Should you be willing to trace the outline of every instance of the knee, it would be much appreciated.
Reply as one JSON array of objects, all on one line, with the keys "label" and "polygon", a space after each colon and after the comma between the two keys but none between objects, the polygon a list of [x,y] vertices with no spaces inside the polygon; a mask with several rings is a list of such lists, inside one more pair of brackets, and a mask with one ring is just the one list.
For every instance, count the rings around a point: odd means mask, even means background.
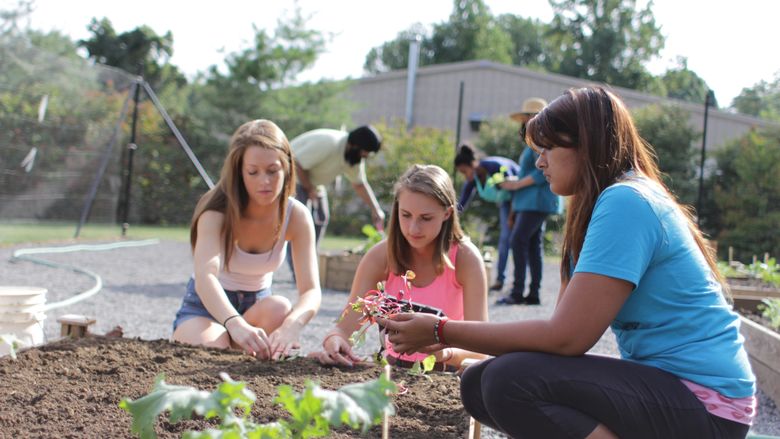
[{"label": "knee", "polygon": [[481,386],[483,401],[489,413],[505,411],[509,407],[520,404],[533,398],[534,389],[539,383],[539,368],[534,353],[519,352],[500,356],[494,359],[490,365],[484,371],[481,378]]},{"label": "knee", "polygon": [[481,369],[480,365],[472,365],[465,369],[461,376],[460,383],[460,390],[462,402],[466,411],[473,416],[485,408],[479,407],[482,398],[481,377]]},{"label": "knee", "polygon": [[263,299],[259,302],[254,304],[244,315],[245,320],[253,326],[262,328],[269,333],[278,328],[282,324],[292,308],[292,304],[286,297],[282,296],[273,295]]}]

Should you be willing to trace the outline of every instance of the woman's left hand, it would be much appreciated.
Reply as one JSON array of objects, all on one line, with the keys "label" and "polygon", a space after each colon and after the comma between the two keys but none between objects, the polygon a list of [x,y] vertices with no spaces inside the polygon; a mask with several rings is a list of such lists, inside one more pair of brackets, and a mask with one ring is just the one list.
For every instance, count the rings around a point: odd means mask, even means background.
[{"label": "woman's left hand", "polygon": [[443,349],[445,346],[436,342],[434,335],[434,327],[436,322],[439,318],[431,314],[419,313],[403,313],[392,316],[388,319],[377,318],[378,323],[385,326],[388,336],[389,341],[393,344],[393,350],[400,353],[409,354],[417,352],[428,353]]},{"label": "woman's left hand", "polygon": [[269,339],[270,344],[271,360],[279,360],[290,356],[290,352],[291,350],[300,348],[299,338],[300,332],[300,328],[296,325],[285,326],[283,325],[270,334]]}]

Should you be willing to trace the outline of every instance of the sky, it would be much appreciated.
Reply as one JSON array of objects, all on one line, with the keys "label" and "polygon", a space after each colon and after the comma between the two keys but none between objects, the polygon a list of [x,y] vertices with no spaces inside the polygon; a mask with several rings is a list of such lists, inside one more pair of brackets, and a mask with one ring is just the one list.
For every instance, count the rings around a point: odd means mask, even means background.
[{"label": "sky", "polygon": [[[272,33],[279,19],[292,16],[295,4],[294,0],[221,0],[217,2],[173,0],[34,0],[35,9],[28,24],[38,30],[58,30],[76,39],[89,37],[87,26],[92,17],[108,18],[118,33],[146,24],[159,34],[171,31],[174,38],[174,54],[170,61],[191,77],[213,65],[220,65],[227,54],[249,47],[254,34],[253,25]],[[780,61],[775,46],[780,39],[780,26],[775,22],[780,14],[780,0],[742,0],[738,2],[719,0],[654,0],[653,12],[667,43],[660,57],[647,65],[652,73],[659,74],[677,65],[678,56],[688,57],[688,67],[702,77],[713,90],[721,106],[728,106],[744,87],[752,87],[761,80],[772,81],[780,70]],[[394,38],[416,22],[426,26],[447,21],[453,7],[453,0],[298,0],[303,16],[310,16],[308,27],[334,34],[314,67],[300,75],[300,80],[357,78],[363,76],[362,67],[368,50]],[[484,0],[492,14],[510,13],[549,22],[553,14],[547,0]],[[15,0],[0,0],[1,9],[8,9],[15,4]]]}]

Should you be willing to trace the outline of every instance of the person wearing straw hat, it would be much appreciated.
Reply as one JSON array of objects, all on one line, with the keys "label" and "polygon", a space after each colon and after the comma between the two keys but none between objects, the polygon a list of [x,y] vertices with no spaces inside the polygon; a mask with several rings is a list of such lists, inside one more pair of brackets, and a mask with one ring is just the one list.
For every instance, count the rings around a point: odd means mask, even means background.
[{"label": "person wearing straw hat", "polygon": [[[546,219],[550,214],[559,212],[559,197],[551,192],[549,184],[542,173],[535,164],[539,154],[525,144],[526,123],[546,106],[547,102],[543,98],[534,97],[525,100],[519,112],[511,114],[510,118],[520,123],[519,137],[523,150],[518,161],[520,168],[518,176],[500,184],[501,188],[512,192],[512,213],[510,220],[512,231],[510,237],[514,267],[514,278],[511,293],[495,302],[500,305],[513,305],[517,304],[540,305],[539,291],[541,286],[543,256],[542,247]],[[530,272],[529,295],[524,296],[526,273],[527,268]]]}]

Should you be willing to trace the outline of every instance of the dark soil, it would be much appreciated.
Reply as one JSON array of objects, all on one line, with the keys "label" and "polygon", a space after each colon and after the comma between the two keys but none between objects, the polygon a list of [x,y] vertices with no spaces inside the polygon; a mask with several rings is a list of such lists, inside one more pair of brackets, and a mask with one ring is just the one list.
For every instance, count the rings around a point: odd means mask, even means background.
[{"label": "dark soil", "polygon": [[[237,352],[192,347],[163,340],[147,340],[94,336],[75,340],[66,339],[20,352],[16,361],[7,356],[0,359],[0,437],[120,438],[130,436],[131,416],[117,406],[124,397],[136,399],[150,392],[156,375],[164,373],[168,383],[187,385],[212,392],[220,382],[219,373],[224,371],[234,380],[246,382],[257,398],[251,414],[255,422],[264,423],[284,418],[288,413],[272,402],[279,384],[289,384],[297,391],[301,391],[307,378],[319,382],[323,388],[336,389],[346,384],[376,379],[383,371],[377,365],[368,365],[352,369],[322,367],[312,359],[300,358],[279,362],[261,362]],[[390,418],[390,437],[427,439],[465,437],[469,419],[460,402],[457,375],[432,373],[427,377],[410,376],[403,370],[393,370],[395,382],[403,381],[409,392],[394,397],[397,414]],[[180,437],[185,430],[202,430],[215,425],[202,419],[170,424],[165,416],[159,419],[156,428],[159,437]],[[359,432],[341,429],[328,436],[335,438],[360,437]],[[376,426],[364,437],[381,438],[381,426]]]}]

